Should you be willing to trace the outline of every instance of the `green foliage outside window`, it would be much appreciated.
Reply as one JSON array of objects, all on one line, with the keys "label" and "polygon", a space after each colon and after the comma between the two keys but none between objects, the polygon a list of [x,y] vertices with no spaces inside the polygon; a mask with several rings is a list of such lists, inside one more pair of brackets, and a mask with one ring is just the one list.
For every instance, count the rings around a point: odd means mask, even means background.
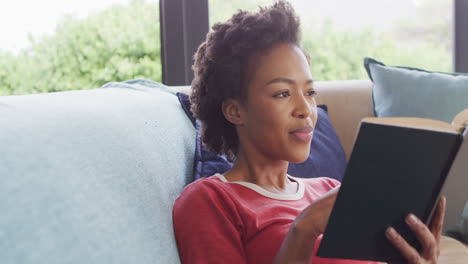
[{"label": "green foliage outside window", "polygon": [[[98,88],[108,82],[140,78],[144,78],[161,82],[161,72],[159,30],[159,6],[154,3],[147,3],[143,0],[134,0],[131,4],[116,6],[89,16],[85,19],[66,17],[60,21],[54,34],[31,40],[31,46],[18,55],[14,55],[0,51],[0,95],[24,94]],[[413,48],[400,47],[389,34],[377,33],[371,28],[361,32],[341,31],[329,20],[319,25],[303,25],[303,43],[311,58],[311,72],[316,80],[368,79],[362,64],[364,56],[373,57],[389,65],[403,65],[439,71],[451,71],[451,58],[446,44],[428,41]],[[210,0],[210,23],[227,19],[235,10],[230,1]],[[244,1],[243,8],[249,10],[256,10],[257,3],[247,0],[237,0]],[[261,4],[267,4],[270,0],[262,0]],[[416,28],[406,27],[410,31]],[[450,27],[446,22],[443,27]]]},{"label": "green foliage outside window", "polygon": [[363,66],[363,57],[371,57],[381,61],[388,65],[395,65],[408,66],[430,70],[451,72],[452,63],[450,55],[442,44],[438,46],[427,42],[421,44],[416,48],[407,48],[399,46],[388,34],[382,33],[379,34],[370,28],[361,32],[351,32],[337,31],[332,22],[328,21],[321,28],[309,29],[303,29],[303,42],[304,48],[309,54],[311,58],[311,71],[314,79],[321,80],[339,80],[368,79],[368,76]]},{"label": "green foliage outside window", "polygon": [[58,24],[55,34],[31,41],[31,46],[16,56],[6,53],[0,53],[0,95],[36,93],[97,88],[110,81],[121,81],[136,78],[144,78],[161,81],[160,45],[159,38],[159,10],[158,5],[146,3],[140,0],[125,6],[115,6],[99,13],[92,14],[83,20],[66,17]]}]

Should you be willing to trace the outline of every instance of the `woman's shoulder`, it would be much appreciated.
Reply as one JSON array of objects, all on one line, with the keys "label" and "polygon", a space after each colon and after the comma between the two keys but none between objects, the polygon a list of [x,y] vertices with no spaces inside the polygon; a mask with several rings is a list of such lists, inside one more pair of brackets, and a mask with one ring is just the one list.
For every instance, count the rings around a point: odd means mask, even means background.
[{"label": "woman's shoulder", "polygon": [[185,187],[180,195],[175,202],[175,206],[180,205],[185,206],[183,205],[189,204],[193,205],[200,204],[204,204],[208,201],[217,203],[216,202],[220,200],[225,200],[230,198],[229,190],[228,189],[218,175],[214,175],[206,178],[201,178],[196,180],[189,184]]},{"label": "woman's shoulder", "polygon": [[192,196],[194,195],[199,196],[204,193],[210,193],[222,188],[222,182],[219,177],[215,174],[215,175],[205,178],[201,178],[194,181],[185,186],[179,198],[187,196]]},{"label": "woman's shoulder", "polygon": [[219,177],[218,174],[216,174],[209,177],[204,178],[200,178],[192,182],[185,186],[183,192],[189,192],[196,191],[200,189],[205,189],[220,188],[222,181]]},{"label": "woman's shoulder", "polygon": [[224,215],[235,216],[238,202],[232,192],[218,176],[214,175],[207,178],[201,178],[187,185],[179,196],[175,201],[173,208],[173,212],[174,222],[179,221],[182,219],[189,218],[193,220],[204,219],[209,215],[219,214],[221,210]]},{"label": "woman's shoulder", "polygon": [[341,184],[340,182],[334,179],[326,177],[319,177],[315,178],[296,178],[303,182],[304,185],[306,189],[313,190],[316,192],[318,191],[322,193],[325,193],[335,188],[340,186]]}]

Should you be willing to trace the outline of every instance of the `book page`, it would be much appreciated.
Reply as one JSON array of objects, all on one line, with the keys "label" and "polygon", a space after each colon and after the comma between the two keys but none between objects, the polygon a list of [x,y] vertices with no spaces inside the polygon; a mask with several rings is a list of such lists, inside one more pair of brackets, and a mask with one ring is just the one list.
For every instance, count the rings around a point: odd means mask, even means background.
[{"label": "book page", "polygon": [[454,127],[461,133],[463,132],[468,122],[468,108],[464,110],[456,115],[452,122],[452,126]]},{"label": "book page", "polygon": [[372,123],[379,124],[404,127],[420,129],[437,131],[455,133],[459,133],[457,129],[450,124],[443,121],[423,118],[413,117],[370,117],[362,119],[362,122]]},{"label": "book page", "polygon": [[450,230],[455,232],[460,227],[458,226],[465,204],[468,200],[468,162],[467,164],[468,156],[468,129],[463,133],[464,139],[462,144],[452,165],[443,188],[442,193],[447,199],[446,213],[444,223],[444,231]]}]

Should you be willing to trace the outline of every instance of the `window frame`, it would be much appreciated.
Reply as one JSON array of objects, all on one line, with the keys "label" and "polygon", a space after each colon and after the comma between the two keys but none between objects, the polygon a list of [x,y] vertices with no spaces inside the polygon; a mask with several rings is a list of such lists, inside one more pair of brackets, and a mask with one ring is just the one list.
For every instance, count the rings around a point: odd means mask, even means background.
[{"label": "window frame", "polygon": [[[191,68],[193,61],[193,55],[196,51],[199,45],[204,41],[205,37],[209,30],[209,11],[208,0],[160,0],[161,36],[162,78],[164,84],[169,85],[189,85],[193,78],[193,72]],[[463,73],[468,73],[468,31],[468,1],[464,0],[453,0],[453,22],[453,71]]]},{"label": "window frame", "polygon": [[454,46],[453,51],[453,68],[455,72],[468,73],[468,49],[465,47],[468,47],[468,1],[464,0],[454,0],[454,9],[453,16],[454,22],[453,35],[454,37],[453,42]]},{"label": "window frame", "polygon": [[191,67],[193,63],[193,57],[199,45],[204,41],[209,29],[209,21],[208,0],[160,0],[160,30],[161,52],[162,76],[162,82],[167,85],[189,85],[194,77]]}]

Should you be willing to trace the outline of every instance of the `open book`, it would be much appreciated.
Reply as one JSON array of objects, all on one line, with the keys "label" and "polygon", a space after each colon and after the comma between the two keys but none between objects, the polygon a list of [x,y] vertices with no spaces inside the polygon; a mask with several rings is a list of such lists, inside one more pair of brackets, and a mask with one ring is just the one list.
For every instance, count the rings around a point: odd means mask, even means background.
[{"label": "open book", "polygon": [[403,258],[385,237],[385,231],[388,226],[393,226],[411,244],[416,248],[420,248],[419,242],[404,221],[405,216],[412,212],[428,225],[448,175],[455,174],[450,170],[454,168],[468,180],[468,143],[466,143],[468,136],[468,108],[456,115],[451,125],[442,121],[419,118],[366,118],[362,120],[337,198],[317,254],[321,257],[396,262],[403,262]]}]

